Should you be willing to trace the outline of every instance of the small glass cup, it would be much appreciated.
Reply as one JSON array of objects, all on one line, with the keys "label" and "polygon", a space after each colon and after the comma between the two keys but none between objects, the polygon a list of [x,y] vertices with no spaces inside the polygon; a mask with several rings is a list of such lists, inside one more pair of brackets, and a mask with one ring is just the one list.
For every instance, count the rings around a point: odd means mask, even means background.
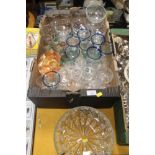
[{"label": "small glass cup", "polygon": [[72,47],[79,46],[80,41],[79,38],[73,36],[69,36],[66,41],[67,45]]},{"label": "small glass cup", "polygon": [[91,36],[91,40],[94,45],[101,45],[105,43],[105,37],[102,33],[98,32],[96,33]]},{"label": "small glass cup", "polygon": [[77,34],[80,39],[80,40],[84,40],[89,38],[91,35],[91,31],[88,29],[79,29],[77,33]]},{"label": "small glass cup", "polygon": [[88,56],[89,60],[94,60],[92,61],[99,60],[101,58],[102,54],[102,53],[101,49],[97,46],[90,46],[87,50],[87,58]]},{"label": "small glass cup", "polygon": [[79,47],[73,46],[68,46],[65,50],[66,55],[69,60],[75,60],[80,54],[80,52]]},{"label": "small glass cup", "polygon": [[56,88],[57,86],[60,82],[60,74],[59,73],[54,71],[52,71],[45,73],[43,76],[42,81],[43,79],[43,84],[48,88]]},{"label": "small glass cup", "polygon": [[77,38],[73,36],[72,36],[68,38],[67,38],[66,42],[68,46],[67,48],[66,46],[65,52],[68,59],[69,57],[69,60],[73,60],[77,58],[80,54],[79,46],[80,40]]},{"label": "small glass cup", "polygon": [[88,39],[84,39],[86,40],[81,40],[80,42],[80,46],[79,44],[81,51],[81,52],[85,58],[87,56],[87,52],[86,52],[88,48],[88,47],[92,46],[92,44],[90,40]]}]

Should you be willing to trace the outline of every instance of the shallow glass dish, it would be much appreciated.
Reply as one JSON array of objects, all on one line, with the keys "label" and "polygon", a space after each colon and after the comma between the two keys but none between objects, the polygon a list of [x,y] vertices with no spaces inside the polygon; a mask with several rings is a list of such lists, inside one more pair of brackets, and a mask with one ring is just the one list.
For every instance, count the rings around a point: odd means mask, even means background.
[{"label": "shallow glass dish", "polygon": [[70,110],[65,113],[60,119],[57,123],[54,134],[54,139],[56,150],[58,155],[111,155],[113,149],[114,139],[114,132],[110,122],[106,116],[101,112],[96,109],[90,107],[82,106],[81,107],[77,107]]}]

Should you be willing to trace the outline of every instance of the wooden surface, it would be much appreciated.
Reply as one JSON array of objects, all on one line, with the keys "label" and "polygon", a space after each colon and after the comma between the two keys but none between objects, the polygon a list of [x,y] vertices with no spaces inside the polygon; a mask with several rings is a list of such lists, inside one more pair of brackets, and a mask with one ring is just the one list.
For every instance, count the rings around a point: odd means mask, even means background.
[{"label": "wooden surface", "polygon": [[[58,120],[67,110],[68,109],[44,109],[38,108],[37,111],[36,118],[35,133],[34,138],[34,142],[33,155],[57,155],[56,152],[54,145],[54,129]],[[128,146],[120,146],[117,144],[116,143],[116,134],[115,136],[115,142],[114,146],[113,153],[112,155],[127,155],[129,150]],[[104,112],[104,113],[109,119],[115,131],[115,126],[114,117],[113,108],[109,108],[111,109],[100,109],[100,111]]]}]

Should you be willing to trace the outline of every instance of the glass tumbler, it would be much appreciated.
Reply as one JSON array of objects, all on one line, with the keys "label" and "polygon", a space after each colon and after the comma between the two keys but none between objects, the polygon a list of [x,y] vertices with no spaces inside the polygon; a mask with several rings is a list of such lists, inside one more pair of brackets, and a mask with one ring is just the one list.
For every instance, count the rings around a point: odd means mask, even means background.
[{"label": "glass tumbler", "polygon": [[79,9],[79,10],[72,13],[72,29],[73,35],[77,37],[78,30],[82,29],[86,29],[85,16],[85,12],[82,11],[84,10]]},{"label": "glass tumbler", "polygon": [[79,46],[80,40],[77,38],[73,36],[72,36],[68,38],[67,38],[66,42],[68,46],[69,47],[66,47],[65,51],[66,55],[69,60],[73,60],[77,58],[80,54]]},{"label": "glass tumbler", "polygon": [[87,57],[88,61],[93,62],[94,62],[100,59],[102,55],[102,54],[101,50],[99,46],[90,46],[87,50]]},{"label": "glass tumbler", "polygon": [[60,15],[56,16],[52,23],[52,27],[54,28],[56,36],[55,34],[55,37],[59,39],[57,40],[60,42],[65,42],[67,37],[70,32],[71,34],[71,27],[70,16],[68,15]]},{"label": "glass tumbler", "polygon": [[77,34],[80,39],[80,40],[84,40],[89,38],[91,35],[91,31],[90,30],[86,28],[87,29],[79,29],[77,33]]},{"label": "glass tumbler", "polygon": [[81,40],[80,42],[80,46],[79,44],[81,51],[81,52],[85,58],[87,56],[87,52],[86,52],[88,48],[88,47],[92,46],[92,44],[90,40],[88,39],[84,39],[86,40]]},{"label": "glass tumbler", "polygon": [[101,45],[105,43],[105,35],[104,37],[103,33],[98,32],[96,33],[91,36],[91,40],[93,44],[97,45]]},{"label": "glass tumbler", "polygon": [[96,3],[97,4],[93,3],[92,4],[90,3],[86,8],[86,16],[89,21],[94,24],[98,24],[102,22],[103,22],[103,21],[106,16],[106,11],[104,7]]}]

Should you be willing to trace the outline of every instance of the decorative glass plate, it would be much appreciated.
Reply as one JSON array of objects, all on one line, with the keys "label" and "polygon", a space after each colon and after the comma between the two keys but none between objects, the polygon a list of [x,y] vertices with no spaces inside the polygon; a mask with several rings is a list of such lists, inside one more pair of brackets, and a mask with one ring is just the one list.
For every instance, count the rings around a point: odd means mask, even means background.
[{"label": "decorative glass plate", "polygon": [[54,136],[56,150],[58,155],[111,155],[113,149],[114,137],[113,129],[107,117],[101,112],[93,108],[84,106],[80,106],[82,107],[77,107],[72,109],[68,111],[61,117],[56,126]]}]

